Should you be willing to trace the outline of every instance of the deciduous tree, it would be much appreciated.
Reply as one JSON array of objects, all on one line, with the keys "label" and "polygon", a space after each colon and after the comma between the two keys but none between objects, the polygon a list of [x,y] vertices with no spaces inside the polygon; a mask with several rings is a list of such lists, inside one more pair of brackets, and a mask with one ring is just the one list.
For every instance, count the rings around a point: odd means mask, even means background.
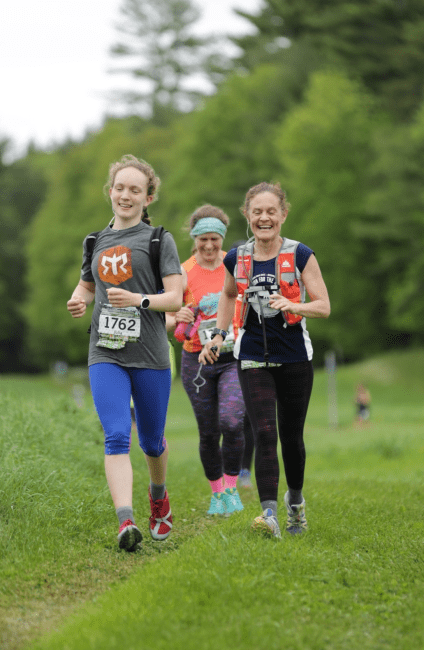
[{"label": "deciduous tree", "polygon": [[[24,355],[23,341],[26,328],[22,308],[26,296],[25,275],[26,266],[25,245],[26,228],[44,199],[47,185],[46,178],[39,166],[34,162],[35,154],[7,165],[0,162],[0,217],[1,239],[0,274],[0,371],[7,372],[29,369],[30,365]],[[5,141],[0,144],[0,158],[7,149],[8,143]]]},{"label": "deciduous tree", "polygon": [[234,39],[243,50],[241,62],[249,68],[259,60],[285,59],[287,41],[313,50],[329,64],[343,66],[350,76],[361,80],[374,95],[381,100],[382,106],[398,118],[410,119],[420,104],[423,97],[424,43],[424,3],[420,0],[380,0],[374,3],[367,0],[264,0],[258,15],[238,11],[257,28],[257,34]]},{"label": "deciduous tree", "polygon": [[388,307],[389,323],[394,332],[407,332],[410,337],[422,343],[424,339],[422,324],[424,317],[424,197],[423,180],[424,158],[424,103],[411,123],[395,130],[387,128],[376,143],[377,156],[374,164],[370,169],[372,184],[366,203],[368,218],[360,235],[368,240],[377,252],[377,261],[380,274],[387,278],[385,289],[385,297]]},{"label": "deciduous tree", "polygon": [[331,318],[327,321],[310,321],[307,326],[312,330],[315,343],[324,347],[342,347],[347,358],[360,357],[365,345],[368,353],[384,348],[387,325],[385,318],[386,310],[380,284],[382,277],[376,273],[376,250],[369,247],[358,233],[358,226],[364,223],[366,212],[366,199],[370,186],[370,166],[374,159],[373,133],[378,125],[370,99],[360,86],[338,72],[320,72],[313,73],[303,102],[291,111],[282,122],[276,133],[282,177],[292,208],[285,226],[288,236],[298,239],[315,250],[329,291],[332,307]]}]

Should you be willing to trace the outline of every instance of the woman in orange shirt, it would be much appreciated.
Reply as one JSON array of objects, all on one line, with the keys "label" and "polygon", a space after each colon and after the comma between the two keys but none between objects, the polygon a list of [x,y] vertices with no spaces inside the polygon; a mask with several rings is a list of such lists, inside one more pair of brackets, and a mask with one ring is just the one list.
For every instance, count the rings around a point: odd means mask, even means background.
[{"label": "woman in orange shirt", "polygon": [[212,515],[230,514],[243,509],[236,485],[241,466],[244,447],[243,423],[245,414],[245,408],[238,378],[236,362],[233,356],[234,340],[234,331],[230,328],[218,362],[207,367],[199,366],[198,357],[203,345],[215,335],[218,304],[225,278],[224,253],[221,249],[230,218],[219,208],[206,204],[195,211],[189,221],[190,234],[195,243],[194,254],[182,264],[183,280],[183,308],[174,314],[167,314],[167,329],[176,329],[176,337],[182,329],[180,340],[184,340],[181,364],[181,378],[193,408],[198,426],[200,441],[199,449],[201,461],[212,491],[210,507],[207,514]]}]

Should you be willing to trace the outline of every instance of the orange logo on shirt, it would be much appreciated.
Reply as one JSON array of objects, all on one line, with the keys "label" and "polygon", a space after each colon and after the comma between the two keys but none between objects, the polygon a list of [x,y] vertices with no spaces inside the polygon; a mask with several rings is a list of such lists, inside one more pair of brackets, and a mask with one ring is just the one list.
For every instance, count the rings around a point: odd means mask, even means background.
[{"label": "orange logo on shirt", "polygon": [[117,246],[104,251],[100,254],[98,264],[98,270],[100,279],[114,285],[118,285],[134,276],[133,275],[131,260],[131,250],[123,246]]},{"label": "orange logo on shirt", "polygon": [[280,266],[281,272],[294,272],[294,257],[293,253],[283,253],[279,255],[278,259]]}]

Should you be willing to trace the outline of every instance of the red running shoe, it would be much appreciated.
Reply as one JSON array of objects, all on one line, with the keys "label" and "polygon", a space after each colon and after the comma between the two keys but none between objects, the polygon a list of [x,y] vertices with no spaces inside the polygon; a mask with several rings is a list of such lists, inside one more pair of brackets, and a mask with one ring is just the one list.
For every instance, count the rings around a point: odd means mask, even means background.
[{"label": "red running shoe", "polygon": [[142,541],[142,535],[140,531],[137,527],[132,520],[128,519],[120,526],[119,530],[118,539],[119,547],[128,551],[135,551],[137,544]]},{"label": "red running shoe", "polygon": [[167,538],[171,531],[172,527],[172,515],[167,491],[166,490],[164,498],[153,501],[150,492],[150,487],[149,490],[149,495],[151,510],[151,515],[149,519],[149,528],[151,536],[154,540],[163,540]]}]

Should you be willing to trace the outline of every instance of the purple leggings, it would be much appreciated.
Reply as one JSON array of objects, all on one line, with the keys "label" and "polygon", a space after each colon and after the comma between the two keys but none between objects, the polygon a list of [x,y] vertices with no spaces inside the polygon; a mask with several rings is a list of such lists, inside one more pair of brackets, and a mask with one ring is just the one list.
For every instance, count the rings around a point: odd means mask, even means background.
[{"label": "purple leggings", "polygon": [[279,465],[277,453],[277,442],[279,436],[281,444],[287,485],[294,490],[301,490],[303,486],[306,453],[303,438],[303,430],[313,384],[313,367],[310,361],[294,363],[285,363],[278,367],[261,368],[242,370],[238,362],[239,377],[255,441],[255,474],[260,501],[277,500],[279,477]]},{"label": "purple leggings", "polygon": [[[199,447],[200,457],[206,477],[210,481],[218,480],[224,473],[234,476],[239,474],[243,457],[244,443],[243,423],[245,412],[245,407],[237,373],[237,364],[232,354],[221,355],[220,360],[214,364],[209,364],[201,367],[201,376],[206,382],[196,393],[196,387],[193,382],[199,370],[198,353],[189,353],[183,349],[181,363],[181,377],[183,385],[191,402],[198,426],[200,441]],[[219,446],[222,434],[222,448]]]}]

